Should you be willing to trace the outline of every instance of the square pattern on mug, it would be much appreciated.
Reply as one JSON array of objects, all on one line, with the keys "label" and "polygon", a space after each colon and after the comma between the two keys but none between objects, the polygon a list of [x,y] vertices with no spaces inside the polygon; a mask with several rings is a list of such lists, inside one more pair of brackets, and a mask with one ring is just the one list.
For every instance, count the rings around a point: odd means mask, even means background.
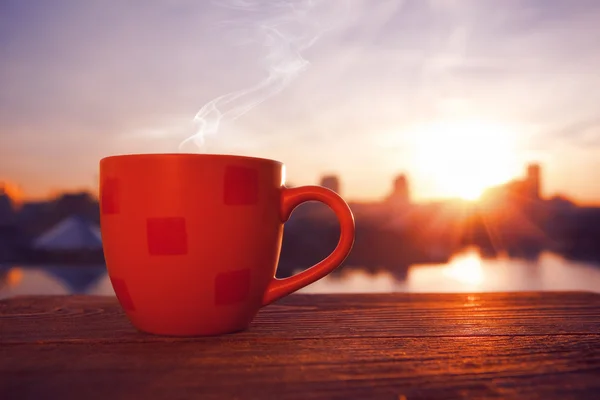
[{"label": "square pattern on mug", "polygon": [[147,241],[149,254],[154,256],[167,255],[182,255],[187,254],[188,250],[187,239],[186,222],[185,218],[179,217],[165,217],[161,218],[147,218]]},{"label": "square pattern on mug", "polygon": [[226,205],[250,205],[258,203],[259,197],[259,178],[258,169],[229,165],[225,171],[223,200]]}]

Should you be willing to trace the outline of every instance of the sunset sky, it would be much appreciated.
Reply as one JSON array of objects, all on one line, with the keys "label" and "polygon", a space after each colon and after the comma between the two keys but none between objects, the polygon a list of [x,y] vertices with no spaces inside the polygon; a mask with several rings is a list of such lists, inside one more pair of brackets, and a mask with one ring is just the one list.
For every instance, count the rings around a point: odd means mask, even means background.
[{"label": "sunset sky", "polygon": [[[195,133],[202,123],[193,123],[194,116],[207,102],[226,94],[255,87],[271,74],[269,82],[231,102],[216,103],[224,116],[217,132],[206,134],[202,148],[189,141],[182,151],[236,154],[274,158],[287,164],[288,180],[296,185],[317,183],[321,174],[340,174],[343,195],[350,200],[371,200],[387,195],[395,174],[408,173],[416,200],[476,194],[480,189],[523,174],[527,161],[541,162],[544,171],[543,194],[564,193],[582,202],[600,202],[600,182],[596,178],[600,169],[600,54],[600,0],[404,0],[223,1],[173,0],[134,2],[87,0],[3,0],[0,4],[0,179],[20,184],[27,196],[40,197],[54,190],[95,186],[99,158],[112,154],[180,151],[181,142]],[[243,114],[249,104],[257,105]]]}]

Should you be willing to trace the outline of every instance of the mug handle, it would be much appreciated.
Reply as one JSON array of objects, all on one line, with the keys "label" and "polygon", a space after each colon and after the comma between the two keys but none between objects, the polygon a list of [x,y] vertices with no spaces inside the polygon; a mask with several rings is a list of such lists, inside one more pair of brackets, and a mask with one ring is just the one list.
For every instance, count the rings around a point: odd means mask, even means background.
[{"label": "mug handle", "polygon": [[295,188],[283,188],[281,198],[281,216],[283,223],[288,220],[293,210],[302,203],[309,201],[319,201],[330,207],[336,215],[340,224],[341,232],[337,246],[330,255],[320,262],[298,274],[284,279],[273,278],[268,286],[262,301],[263,307],[310,284],[324,277],[342,264],[349,254],[353,246],[355,235],[355,226],[354,217],[347,203],[335,192],[326,188],[318,186],[303,186]]}]

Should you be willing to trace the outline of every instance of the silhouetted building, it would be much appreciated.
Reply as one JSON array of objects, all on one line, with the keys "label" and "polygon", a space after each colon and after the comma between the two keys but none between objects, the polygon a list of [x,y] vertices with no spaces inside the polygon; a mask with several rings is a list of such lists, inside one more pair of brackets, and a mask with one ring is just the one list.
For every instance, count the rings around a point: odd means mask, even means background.
[{"label": "silhouetted building", "polygon": [[17,214],[20,203],[20,190],[14,185],[8,182],[0,182],[0,262],[13,261],[17,256],[17,248],[20,243],[20,233],[17,224]]},{"label": "silhouetted building", "polygon": [[510,181],[504,184],[493,187],[485,191],[481,199],[488,204],[493,203],[499,206],[503,206],[506,202],[519,203],[524,205],[533,200],[541,200],[541,168],[539,164],[532,163],[527,166],[526,175],[524,178]]},{"label": "silhouetted building", "polygon": [[529,164],[527,167],[527,174],[526,178],[527,186],[527,191],[530,198],[539,199],[541,196],[541,168],[539,164]]},{"label": "silhouetted building", "polygon": [[102,242],[100,229],[97,225],[78,216],[72,216],[65,219],[34,240],[33,247],[37,249],[49,251],[69,251],[92,250],[102,250]]},{"label": "silhouetted building", "polygon": [[31,244],[29,257],[31,261],[38,262],[84,263],[99,263],[103,261],[103,256],[101,235],[99,227],[93,222],[79,216],[72,216],[63,220],[35,239]]},{"label": "silhouetted building", "polygon": [[0,181],[0,226],[13,225],[16,221],[16,216],[21,200],[21,194],[19,189],[17,186],[5,181]]},{"label": "silhouetted building", "polygon": [[61,219],[71,215],[77,215],[88,218],[93,221],[97,221],[99,218],[97,208],[97,202],[90,193],[84,192],[80,192],[76,193],[65,193],[55,200],[55,210],[61,217]]},{"label": "silhouetted building", "polygon": [[0,226],[12,224],[15,218],[15,212],[12,201],[10,197],[0,192]]},{"label": "silhouetted building", "polygon": [[340,195],[341,195],[340,181],[338,177],[334,175],[328,175],[323,177],[322,177],[321,181],[320,186],[327,188],[335,192]]},{"label": "silhouetted building", "polygon": [[399,208],[407,206],[410,202],[410,196],[409,189],[408,180],[405,174],[401,174],[394,179],[393,185],[392,192],[386,199],[386,203],[394,208]]},{"label": "silhouetted building", "polygon": [[84,218],[97,224],[99,223],[99,209],[97,200],[89,193],[84,192],[80,193],[65,193],[56,198],[44,201],[26,202],[23,204],[18,214],[18,224],[20,228],[31,240],[70,216],[78,216]]}]

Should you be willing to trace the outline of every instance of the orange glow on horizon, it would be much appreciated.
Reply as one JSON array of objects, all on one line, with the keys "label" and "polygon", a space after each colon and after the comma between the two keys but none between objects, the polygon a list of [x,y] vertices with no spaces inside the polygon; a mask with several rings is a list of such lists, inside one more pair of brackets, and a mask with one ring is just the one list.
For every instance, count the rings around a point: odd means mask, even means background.
[{"label": "orange glow on horizon", "polygon": [[16,185],[8,181],[4,181],[0,180],[0,194],[5,194],[11,199],[14,204],[18,207],[23,203],[24,199],[23,193],[21,189]]}]

